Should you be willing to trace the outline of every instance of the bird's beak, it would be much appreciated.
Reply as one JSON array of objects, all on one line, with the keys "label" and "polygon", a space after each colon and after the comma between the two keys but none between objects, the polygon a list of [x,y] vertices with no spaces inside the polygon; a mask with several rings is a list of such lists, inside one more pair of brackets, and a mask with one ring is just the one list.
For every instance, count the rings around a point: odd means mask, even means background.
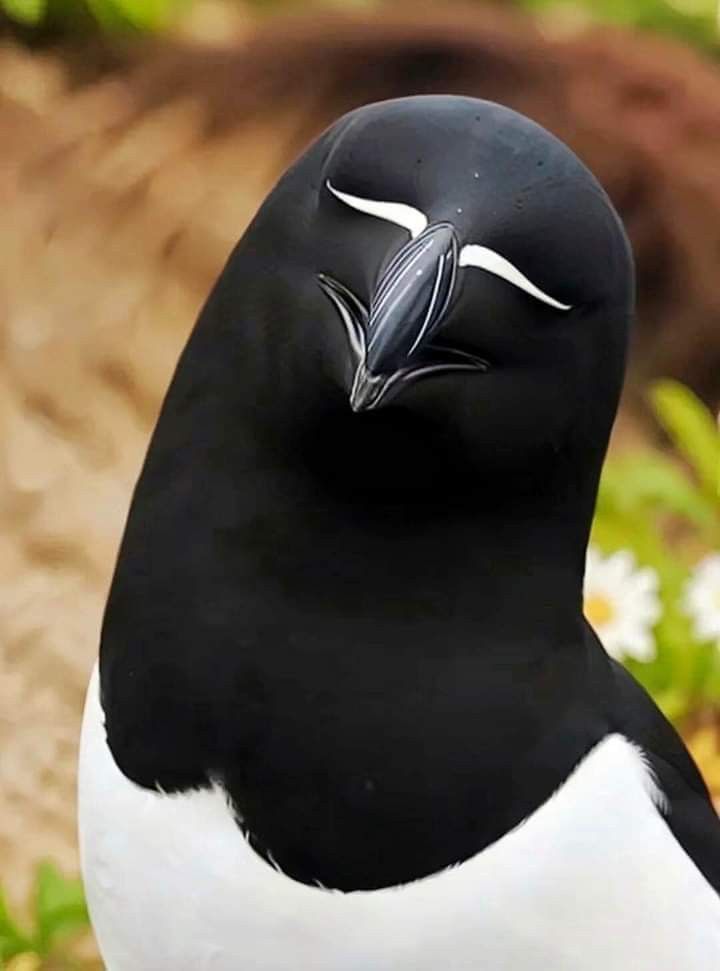
[{"label": "bird's beak", "polygon": [[350,405],[356,411],[374,408],[393,386],[416,367],[422,365],[427,344],[441,323],[452,298],[458,263],[458,242],[452,225],[434,224],[405,245],[393,258],[379,281],[371,302],[365,337],[365,355],[358,365],[350,395]]},{"label": "bird's beak", "polygon": [[454,228],[448,223],[438,223],[430,226],[400,249],[394,256],[381,277],[371,300],[369,312],[351,292],[336,280],[322,273],[319,278],[320,285],[336,306],[344,323],[355,362],[355,370],[349,397],[352,409],[357,412],[373,409],[386,402],[402,387],[426,375],[453,370],[486,370],[486,362],[470,354],[438,346],[432,339],[445,319],[453,298],[457,273],[459,247]]}]

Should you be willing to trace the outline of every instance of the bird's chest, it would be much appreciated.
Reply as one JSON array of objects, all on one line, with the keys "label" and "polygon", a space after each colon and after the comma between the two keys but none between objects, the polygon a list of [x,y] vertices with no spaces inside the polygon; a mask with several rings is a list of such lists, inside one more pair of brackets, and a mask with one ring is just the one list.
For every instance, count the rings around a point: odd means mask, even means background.
[{"label": "bird's chest", "polygon": [[636,749],[616,735],[597,745],[563,787],[520,826],[461,864],[400,887],[343,893],[297,882],[261,858],[244,839],[220,787],[172,795],[141,789],[119,772],[106,745],[96,682],[93,678],[84,720],[80,772],[80,822],[82,866],[92,919],[108,971],[211,969],[218,971],[284,971],[291,967],[327,971],[433,971],[448,965],[461,971],[534,971],[541,965],[560,971],[712,971],[720,961],[720,902],[670,835],[652,800],[652,782]]},{"label": "bird's chest", "polygon": [[[563,730],[573,712],[555,708],[548,719],[549,702],[537,692],[535,698],[513,704],[512,689],[499,677],[495,686],[481,681],[472,663],[458,662],[458,671],[400,673],[387,665],[378,667],[376,678],[361,670],[355,679],[337,671],[285,694],[274,706],[267,732],[258,733],[254,748],[228,763],[221,777],[253,849],[300,882],[348,891],[391,887],[424,877],[471,857],[519,823],[550,795],[597,737],[597,726],[588,719],[587,729]],[[568,736],[563,749],[552,741],[560,734]],[[558,749],[558,759],[549,757],[552,748]]]},{"label": "bird's chest", "polygon": [[[177,784],[167,769],[192,754],[204,771],[196,773],[196,786],[210,777],[221,779],[240,825],[256,852],[300,882],[348,891],[391,887],[424,877],[475,855],[535,810],[561,783],[571,768],[603,733],[592,717],[580,718],[566,698],[582,692],[569,689],[571,666],[562,669],[562,676],[542,677],[545,669],[504,656],[497,666],[467,649],[450,658],[439,631],[412,628],[413,620],[375,644],[372,630],[354,632],[365,651],[323,632],[313,640],[295,633],[291,651],[273,653],[271,672],[257,659],[240,660],[227,676],[216,676],[206,695],[213,703],[198,704],[191,679],[183,680],[184,692],[160,677],[140,683],[124,678],[133,688],[109,716],[110,737],[152,738],[153,748],[139,752],[147,767],[143,776],[133,770],[138,759],[118,760],[134,780],[171,790],[189,788],[188,783]],[[198,751],[199,730],[189,737],[187,711],[209,711],[214,742],[211,752]],[[158,725],[136,720],[150,710],[160,713]],[[396,645],[412,644],[412,657]]]}]

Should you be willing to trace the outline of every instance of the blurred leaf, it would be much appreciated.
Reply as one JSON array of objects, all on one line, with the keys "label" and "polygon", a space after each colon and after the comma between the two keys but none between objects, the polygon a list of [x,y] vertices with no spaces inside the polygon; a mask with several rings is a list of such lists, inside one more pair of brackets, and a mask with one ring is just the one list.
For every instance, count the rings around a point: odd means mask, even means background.
[{"label": "blurred leaf", "polygon": [[30,941],[13,920],[10,914],[3,894],[0,889],[0,962],[5,961],[28,950],[30,946]]},{"label": "blurred leaf", "polygon": [[0,0],[0,6],[10,18],[24,24],[32,26],[39,24],[42,20],[45,14],[47,6],[47,0]]},{"label": "blurred leaf", "polygon": [[87,8],[89,12],[97,23],[103,30],[110,31],[117,31],[127,27],[128,23],[116,6],[113,0],[85,0]]},{"label": "blurred leaf", "polygon": [[720,433],[711,413],[690,389],[675,381],[665,380],[654,384],[650,392],[650,400],[658,419],[672,439],[679,452],[690,462],[708,496],[717,497],[720,468]]},{"label": "blurred leaf", "polygon": [[0,0],[0,9],[15,21],[30,27],[49,27],[70,32],[79,32],[94,24],[107,31],[115,31],[131,29],[147,31],[156,30],[170,23],[172,16],[191,4],[194,0]]},{"label": "blurred leaf", "polygon": [[89,8],[100,24],[110,28],[121,26],[125,24],[141,30],[153,30],[165,25],[170,21],[172,14],[187,4],[186,0],[87,0]]},{"label": "blurred leaf", "polygon": [[671,460],[660,454],[647,451],[628,458],[607,464],[601,481],[599,502],[611,503],[618,509],[628,512],[639,509],[643,506],[660,507],[667,511],[687,518],[699,526],[708,526],[713,522],[716,512],[715,504],[707,499]]},{"label": "blurred leaf", "polygon": [[173,4],[159,0],[112,0],[114,4],[128,22],[141,29],[155,27],[164,22]]},{"label": "blurred leaf", "polygon": [[37,875],[36,886],[36,912],[37,930],[35,948],[43,957],[47,954],[59,936],[89,927],[89,920],[81,880],[76,878],[65,878],[53,864],[47,861],[40,864]]},{"label": "blurred leaf", "polygon": [[681,693],[671,689],[666,691],[656,692],[654,699],[657,705],[669,720],[675,722],[679,720],[688,713],[687,698]]}]

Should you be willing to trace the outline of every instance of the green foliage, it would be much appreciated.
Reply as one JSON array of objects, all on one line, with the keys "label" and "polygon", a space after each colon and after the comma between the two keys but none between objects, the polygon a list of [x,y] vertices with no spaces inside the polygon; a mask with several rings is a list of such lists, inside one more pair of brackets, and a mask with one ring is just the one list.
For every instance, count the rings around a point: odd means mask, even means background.
[{"label": "green foliage", "polygon": [[24,25],[35,25],[41,22],[46,12],[47,3],[46,0],[0,0],[0,5],[10,18]]},{"label": "green foliage", "polygon": [[650,448],[607,462],[603,472],[591,541],[607,554],[619,549],[631,549],[640,564],[654,568],[659,577],[663,614],[655,628],[657,658],[648,664],[628,660],[627,665],[653,695],[669,717],[676,719],[705,704],[720,704],[720,653],[715,644],[698,640],[683,605],[684,590],[695,563],[706,552],[720,548],[720,503],[717,491],[720,474],[720,435],[712,415],[690,390],[672,381],[662,381],[651,387],[649,399],[658,420],[669,437],[675,453],[670,455]]},{"label": "green foliage", "polygon": [[714,418],[688,388],[674,381],[664,381],[657,384],[651,389],[650,398],[658,418],[672,438],[678,450],[694,468],[699,482],[708,497],[716,498],[718,487],[718,473],[720,469],[720,438]]},{"label": "green foliage", "polygon": [[636,0],[517,0],[519,5],[533,11],[549,10],[572,13],[579,11],[593,19],[617,24],[626,27],[649,29],[675,36],[690,43],[707,48],[717,48],[719,41],[716,0]]},{"label": "green foliage", "polygon": [[33,889],[33,926],[25,928],[12,916],[0,889],[0,968],[4,967],[6,962],[21,955],[30,955],[42,960],[57,957],[59,948],[66,950],[73,937],[89,928],[89,920],[80,879],[66,879],[51,862],[43,862],[38,866]]},{"label": "green foliage", "polygon": [[146,31],[159,29],[170,23],[173,17],[189,4],[192,0],[0,0],[0,9],[12,20],[23,26],[37,28],[81,29],[94,24],[105,30],[129,30]]}]

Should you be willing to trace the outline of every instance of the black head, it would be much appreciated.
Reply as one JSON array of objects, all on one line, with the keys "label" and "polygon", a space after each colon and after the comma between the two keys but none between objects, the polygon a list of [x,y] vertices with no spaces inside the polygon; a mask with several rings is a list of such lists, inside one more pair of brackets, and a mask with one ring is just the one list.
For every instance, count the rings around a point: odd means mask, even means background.
[{"label": "black head", "polygon": [[594,177],[564,144],[532,121],[502,106],[465,97],[435,96],[400,99],[359,108],[336,123],[287,174],[267,200],[228,268],[229,273],[254,265],[258,292],[266,287],[262,315],[268,317],[268,299],[282,317],[282,337],[274,330],[262,366],[273,387],[272,399],[291,398],[290,373],[308,408],[320,394],[337,404],[335,393],[342,389],[346,412],[405,410],[440,423],[487,472],[488,465],[520,470],[573,442],[578,451],[602,456],[621,387],[633,297],[633,271],[627,240],[613,207]]},{"label": "black head", "polygon": [[348,334],[349,375],[346,361],[342,376],[355,411],[401,404],[412,409],[430,395],[436,408],[453,398],[455,410],[469,409],[479,440],[488,443],[511,435],[513,452],[522,453],[523,438],[563,437],[569,418],[590,408],[595,417],[593,436],[604,438],[613,417],[623,373],[627,327],[632,305],[632,267],[627,241],[617,215],[594,177],[560,141],[526,118],[498,105],[460,97],[417,97],[368,106],[348,115],[330,132],[330,151],[320,164],[315,232],[323,242],[315,251],[319,282],[333,303]]},{"label": "black head", "polygon": [[569,490],[579,501],[577,547],[583,547],[600,469],[621,389],[633,299],[633,266],[628,243],[618,216],[596,179],[563,143],[527,118],[496,104],[465,97],[425,95],[374,104],[349,113],[330,128],[280,180],[229,259],[182,360],[158,430],[156,449],[169,439],[192,444],[203,421],[228,463],[247,462],[248,441],[262,450],[270,439],[275,458],[284,452],[358,494],[381,490],[403,503],[411,493],[443,497],[460,489],[483,489],[515,501],[517,492],[549,491],[565,509]]}]

